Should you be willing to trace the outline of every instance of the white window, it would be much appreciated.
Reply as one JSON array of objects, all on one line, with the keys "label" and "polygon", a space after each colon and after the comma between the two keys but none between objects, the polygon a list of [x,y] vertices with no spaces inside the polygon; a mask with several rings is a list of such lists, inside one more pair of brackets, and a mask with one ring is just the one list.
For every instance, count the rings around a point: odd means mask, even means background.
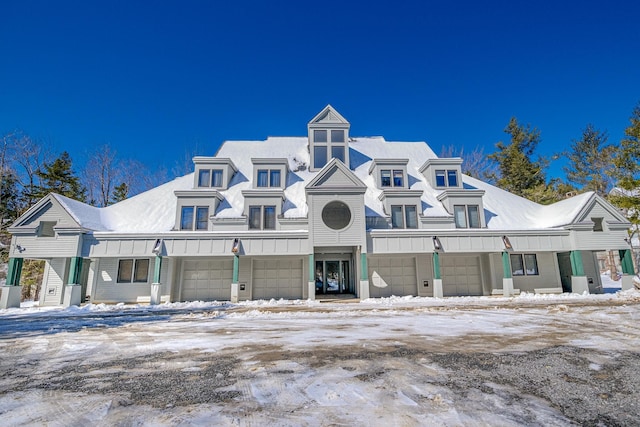
[{"label": "white window", "polygon": [[276,221],[276,206],[249,206],[249,229],[275,229]]},{"label": "white window", "polygon": [[404,174],[403,170],[392,170],[384,169],[380,171],[380,179],[381,187],[404,187]]},{"label": "white window", "polygon": [[411,229],[418,228],[417,217],[417,210],[415,205],[391,205],[391,212],[392,228],[404,228]]},{"label": "white window", "polygon": [[456,228],[480,228],[481,226],[480,218],[479,213],[479,205],[454,205],[454,219]]},{"label": "white window", "polygon": [[215,169],[213,170],[212,171],[212,182],[211,186],[214,187],[218,188],[223,187],[223,173],[222,169]]},{"label": "white window", "polygon": [[148,281],[149,263],[149,259],[123,259],[119,260],[117,280],[117,283],[145,283]]},{"label": "white window", "polygon": [[539,273],[536,254],[511,254],[510,256],[512,275],[516,276],[531,275],[539,275]]},{"label": "white window", "polygon": [[222,182],[223,173],[222,169],[200,169],[198,172],[198,187],[223,187]]},{"label": "white window", "polygon": [[257,181],[256,186],[265,188],[268,187],[272,187],[281,188],[281,171],[278,169],[261,169],[257,171]]},{"label": "white window", "polygon": [[453,170],[435,170],[436,183],[436,187],[458,187],[458,175],[457,170],[453,169]]},{"label": "white window", "polygon": [[180,230],[208,230],[208,224],[209,208],[206,206],[183,206],[181,210]]},{"label": "white window", "polygon": [[314,147],[313,156],[313,167],[318,170],[327,164],[329,157],[338,159],[344,163],[346,160],[346,144],[345,131],[341,129],[334,129],[329,131],[324,129],[315,129],[313,132]]}]

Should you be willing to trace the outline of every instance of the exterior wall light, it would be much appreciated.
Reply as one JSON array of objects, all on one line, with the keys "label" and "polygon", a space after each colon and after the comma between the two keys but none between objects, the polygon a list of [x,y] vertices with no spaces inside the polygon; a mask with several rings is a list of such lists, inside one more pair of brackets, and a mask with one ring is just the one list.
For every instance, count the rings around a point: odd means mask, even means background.
[{"label": "exterior wall light", "polygon": [[503,235],[502,238],[503,243],[505,247],[505,249],[510,250],[514,249],[509,239],[506,235]]},{"label": "exterior wall light", "polygon": [[442,249],[442,245],[438,237],[437,236],[433,236],[432,241],[433,239],[433,245],[435,250],[437,251],[441,251]]},{"label": "exterior wall light", "polygon": [[23,252],[27,249],[21,246],[22,245],[17,244],[15,247],[15,251],[19,252],[17,253],[21,253]]},{"label": "exterior wall light", "polygon": [[157,256],[161,255],[163,243],[163,239],[157,239],[151,252]]},{"label": "exterior wall light", "polygon": [[629,246],[632,246],[632,242],[630,238],[629,237],[625,237],[624,240]]},{"label": "exterior wall light", "polygon": [[233,242],[233,246],[232,247],[231,252],[236,255],[239,255],[240,249],[240,240],[239,238],[235,238]]}]

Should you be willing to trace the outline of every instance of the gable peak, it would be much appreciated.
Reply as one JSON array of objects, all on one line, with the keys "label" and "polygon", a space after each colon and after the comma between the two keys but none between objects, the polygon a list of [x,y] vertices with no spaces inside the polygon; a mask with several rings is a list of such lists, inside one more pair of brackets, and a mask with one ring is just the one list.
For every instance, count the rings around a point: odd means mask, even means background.
[{"label": "gable peak", "polygon": [[325,108],[312,119],[309,123],[310,126],[315,124],[319,125],[334,124],[344,124],[348,125],[349,123],[342,115],[329,104]]}]

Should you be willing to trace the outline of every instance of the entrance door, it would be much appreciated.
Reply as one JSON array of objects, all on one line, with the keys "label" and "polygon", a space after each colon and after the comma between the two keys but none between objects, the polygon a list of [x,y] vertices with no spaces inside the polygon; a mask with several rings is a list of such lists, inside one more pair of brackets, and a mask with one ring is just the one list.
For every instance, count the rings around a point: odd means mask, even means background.
[{"label": "entrance door", "polygon": [[316,272],[315,276],[316,294],[334,294],[353,293],[351,274],[350,261],[346,260],[326,260],[322,261],[316,261]]},{"label": "entrance door", "polygon": [[564,252],[562,253],[558,253],[557,255],[559,271],[563,292],[571,292],[572,290],[571,282],[572,270],[570,256],[570,252]]}]

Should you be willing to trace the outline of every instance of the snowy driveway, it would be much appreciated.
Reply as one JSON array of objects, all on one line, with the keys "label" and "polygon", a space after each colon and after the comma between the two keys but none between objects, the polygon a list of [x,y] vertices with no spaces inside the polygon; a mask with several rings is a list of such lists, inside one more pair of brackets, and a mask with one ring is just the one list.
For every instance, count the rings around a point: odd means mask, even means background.
[{"label": "snowy driveway", "polygon": [[157,307],[121,306],[90,306],[61,310],[31,308],[0,311],[0,416],[4,425],[249,425],[366,425],[379,426],[448,425],[639,425],[640,415],[640,292],[629,291],[615,295],[500,298],[479,297],[443,299],[410,298],[370,300],[360,303],[254,302],[236,305],[214,304],[170,304]]}]

